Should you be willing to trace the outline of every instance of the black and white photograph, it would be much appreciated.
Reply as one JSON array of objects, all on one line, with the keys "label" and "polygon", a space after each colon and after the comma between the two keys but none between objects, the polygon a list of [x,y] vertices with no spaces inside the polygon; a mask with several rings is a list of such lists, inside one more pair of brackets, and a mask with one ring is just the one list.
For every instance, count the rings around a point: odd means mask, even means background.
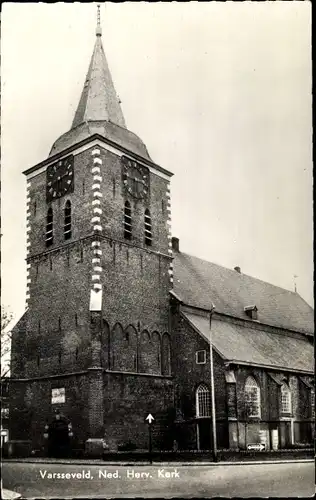
[{"label": "black and white photograph", "polygon": [[2,3],[1,10],[1,494],[6,500],[40,498],[115,498],[312,497],[315,493],[315,434],[313,232],[311,1],[108,2]]}]

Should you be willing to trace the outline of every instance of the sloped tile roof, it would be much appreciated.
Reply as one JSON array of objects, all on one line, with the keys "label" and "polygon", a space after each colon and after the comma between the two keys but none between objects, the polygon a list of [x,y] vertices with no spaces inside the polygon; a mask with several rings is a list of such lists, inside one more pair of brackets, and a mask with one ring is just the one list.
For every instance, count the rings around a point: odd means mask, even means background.
[{"label": "sloped tile roof", "polygon": [[137,135],[132,132],[109,121],[96,120],[83,123],[65,133],[56,140],[51,149],[49,156],[57,154],[81,141],[98,134],[134,153],[146,159],[151,160],[145,145]]},{"label": "sloped tile roof", "polygon": [[186,304],[210,310],[213,302],[216,308],[216,312],[244,319],[248,319],[243,307],[255,304],[258,309],[258,321],[273,326],[312,334],[314,330],[314,316],[313,309],[296,293],[281,288],[252,277],[181,252],[175,252],[173,265],[174,273],[174,293]]},{"label": "sloped tile roof", "polygon": [[[214,347],[225,360],[236,362],[253,364],[265,367],[313,372],[314,370],[314,351],[313,346],[306,337],[302,336],[298,337],[291,336],[281,333],[269,332],[262,330],[213,319],[211,324],[212,342]],[[209,341],[210,335],[209,318],[185,312],[184,316],[205,339]]]}]

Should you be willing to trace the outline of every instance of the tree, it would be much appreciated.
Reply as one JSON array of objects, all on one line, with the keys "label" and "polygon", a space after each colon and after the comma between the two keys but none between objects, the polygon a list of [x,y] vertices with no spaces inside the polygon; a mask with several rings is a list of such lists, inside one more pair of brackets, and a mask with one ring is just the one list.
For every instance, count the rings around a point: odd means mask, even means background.
[{"label": "tree", "polygon": [[2,307],[1,310],[1,381],[9,375],[10,369],[10,361],[11,341],[12,335],[9,327],[11,322],[13,318],[12,313],[8,311]]}]

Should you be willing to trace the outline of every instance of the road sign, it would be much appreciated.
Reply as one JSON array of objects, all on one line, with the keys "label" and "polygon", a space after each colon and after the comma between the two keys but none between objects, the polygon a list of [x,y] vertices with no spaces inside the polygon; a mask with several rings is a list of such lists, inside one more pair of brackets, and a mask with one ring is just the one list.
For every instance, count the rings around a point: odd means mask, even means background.
[{"label": "road sign", "polygon": [[154,417],[150,414],[149,413],[147,417],[146,418],[146,422],[147,420],[150,425],[154,420]]},{"label": "road sign", "polygon": [[148,421],[149,443],[149,459],[151,464],[152,462],[152,436],[151,432],[152,428],[152,423],[154,420],[154,418],[151,413],[149,413],[145,420]]},{"label": "road sign", "polygon": [[256,443],[254,444],[248,444],[247,446],[247,450],[250,451],[264,451],[265,449],[265,444],[261,443]]}]

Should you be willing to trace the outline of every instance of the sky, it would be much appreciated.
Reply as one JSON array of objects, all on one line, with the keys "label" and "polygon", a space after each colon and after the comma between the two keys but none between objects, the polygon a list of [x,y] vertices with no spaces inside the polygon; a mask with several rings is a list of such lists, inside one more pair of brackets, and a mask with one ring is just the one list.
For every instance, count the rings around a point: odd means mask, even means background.
[{"label": "sky", "polygon": [[[175,174],[171,181],[172,233],[180,239],[180,250],[230,268],[240,265],[242,272],[293,291],[296,279],[297,292],[313,306],[312,131],[311,56],[311,2],[278,2],[130,2],[101,4],[102,41],[128,128],[144,141],[154,162]],[[25,309],[26,273],[26,180],[22,172],[46,158],[54,141],[69,129],[79,100],[95,41],[96,4],[64,3],[3,3],[1,20],[1,91],[2,239],[2,304],[18,319]]]}]

